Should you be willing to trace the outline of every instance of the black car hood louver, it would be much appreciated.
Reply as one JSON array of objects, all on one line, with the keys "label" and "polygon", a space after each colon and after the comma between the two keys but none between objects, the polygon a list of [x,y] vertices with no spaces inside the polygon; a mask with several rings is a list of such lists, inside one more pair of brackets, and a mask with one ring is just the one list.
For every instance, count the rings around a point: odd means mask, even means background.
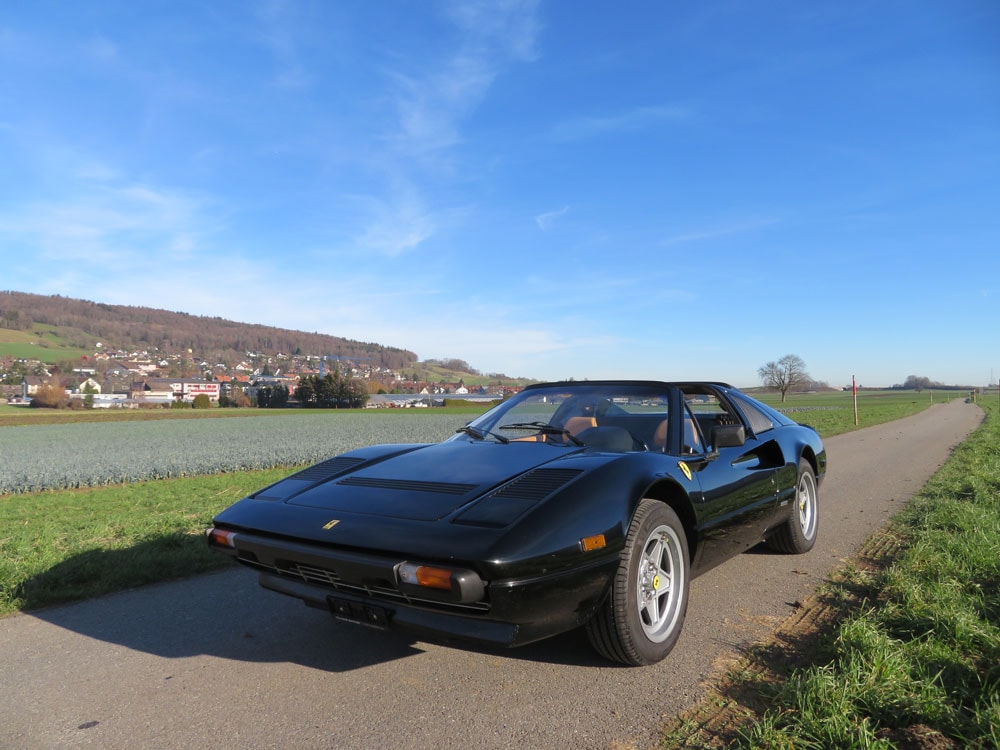
[{"label": "black car hood louver", "polygon": [[264,500],[285,500],[297,493],[305,490],[314,485],[346,471],[364,462],[362,458],[336,457],[314,465],[258,492],[253,497]]},{"label": "black car hood louver", "polygon": [[387,479],[353,476],[341,480],[335,483],[339,485],[365,487],[390,490],[428,492],[450,495],[464,495],[476,488],[477,484],[468,484],[399,479]]},{"label": "black car hood louver", "polygon": [[544,468],[532,471],[503,486],[488,497],[506,498],[538,501],[543,499],[583,472],[578,469],[550,469]]},{"label": "black car hood louver", "polygon": [[508,525],[543,500],[582,474],[583,470],[571,469],[540,468],[529,472],[501,487],[480,501],[456,519],[456,523],[467,525],[500,528]]},{"label": "black car hood louver", "polygon": [[337,479],[317,484],[284,496],[289,503],[328,510],[333,514],[346,514],[425,521],[442,520],[492,490],[509,493],[494,499],[489,495],[483,499],[489,502],[533,503],[542,499],[578,472],[574,470],[540,469],[541,465],[572,454],[574,449],[526,443],[510,443],[447,441],[403,453],[369,465],[362,465]]},{"label": "black car hood louver", "polygon": [[316,482],[322,481],[343,472],[364,462],[364,459],[346,457],[340,456],[321,462],[293,475],[291,478]]}]

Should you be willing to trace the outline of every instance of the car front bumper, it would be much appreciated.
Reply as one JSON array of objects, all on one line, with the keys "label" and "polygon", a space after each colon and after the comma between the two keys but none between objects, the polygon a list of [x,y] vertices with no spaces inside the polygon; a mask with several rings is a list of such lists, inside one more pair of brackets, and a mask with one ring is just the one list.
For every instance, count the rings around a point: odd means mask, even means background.
[{"label": "car front bumper", "polygon": [[232,555],[240,562],[259,571],[261,587],[299,599],[309,606],[327,610],[340,619],[384,629],[400,629],[424,635],[459,639],[500,646],[519,646],[576,628],[587,621],[604,598],[618,565],[618,553],[589,557],[572,567],[551,571],[540,568],[535,576],[481,582],[483,595],[474,601],[465,601],[457,584],[453,592],[425,591],[399,585],[393,572],[406,558],[354,552],[237,532],[233,549],[214,548]]}]

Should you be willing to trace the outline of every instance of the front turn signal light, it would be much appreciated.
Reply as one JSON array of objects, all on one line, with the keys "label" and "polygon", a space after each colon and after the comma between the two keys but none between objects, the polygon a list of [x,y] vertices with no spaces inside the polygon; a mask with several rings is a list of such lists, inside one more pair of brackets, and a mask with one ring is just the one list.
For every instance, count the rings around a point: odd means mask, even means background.
[{"label": "front turn signal light", "polygon": [[605,536],[602,534],[592,536],[580,539],[580,546],[583,552],[589,552],[601,549],[607,546]]},{"label": "front turn signal light", "polygon": [[406,562],[399,565],[398,570],[399,577],[402,582],[419,586],[451,591],[452,587],[452,570]]},{"label": "front turn signal light", "polygon": [[212,528],[207,531],[208,540],[210,545],[232,549],[236,548],[235,542],[236,532],[216,528]]}]

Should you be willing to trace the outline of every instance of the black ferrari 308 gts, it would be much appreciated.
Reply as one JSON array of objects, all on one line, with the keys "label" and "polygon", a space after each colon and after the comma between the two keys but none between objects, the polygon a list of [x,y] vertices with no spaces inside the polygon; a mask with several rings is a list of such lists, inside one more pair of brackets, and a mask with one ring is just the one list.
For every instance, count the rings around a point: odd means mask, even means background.
[{"label": "black ferrari 308 gts", "polygon": [[248,496],[219,514],[208,532],[209,545],[260,571],[260,585],[330,611],[338,618],[374,626],[510,646],[522,645],[582,626],[596,650],[609,659],[631,665],[649,665],[666,657],[682,632],[691,578],[763,541],[778,552],[803,553],[812,548],[817,536],[818,488],[826,472],[826,452],[817,433],[724,383],[698,382],[584,381],[533,385],[481,415],[442,443],[377,445],[330,458]]}]

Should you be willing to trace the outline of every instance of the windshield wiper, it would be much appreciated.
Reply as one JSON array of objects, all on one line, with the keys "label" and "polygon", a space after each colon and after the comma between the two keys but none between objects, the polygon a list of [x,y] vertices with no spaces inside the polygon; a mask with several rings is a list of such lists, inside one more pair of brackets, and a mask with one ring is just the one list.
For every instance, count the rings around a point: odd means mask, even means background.
[{"label": "windshield wiper", "polygon": [[470,425],[465,425],[456,429],[456,433],[464,433],[478,440],[485,440],[485,434],[476,428],[475,428]]},{"label": "windshield wiper", "polygon": [[584,446],[585,444],[567,430],[548,423],[537,421],[532,422],[521,422],[502,425],[499,429],[531,429],[536,430],[542,434],[561,435],[565,437],[570,441],[579,446]]},{"label": "windshield wiper", "polygon": [[477,428],[473,427],[470,425],[465,425],[456,429],[456,433],[463,433],[469,435],[478,440],[485,440],[488,435],[495,438],[502,443],[509,443],[509,439],[504,436],[493,433],[484,433]]}]

